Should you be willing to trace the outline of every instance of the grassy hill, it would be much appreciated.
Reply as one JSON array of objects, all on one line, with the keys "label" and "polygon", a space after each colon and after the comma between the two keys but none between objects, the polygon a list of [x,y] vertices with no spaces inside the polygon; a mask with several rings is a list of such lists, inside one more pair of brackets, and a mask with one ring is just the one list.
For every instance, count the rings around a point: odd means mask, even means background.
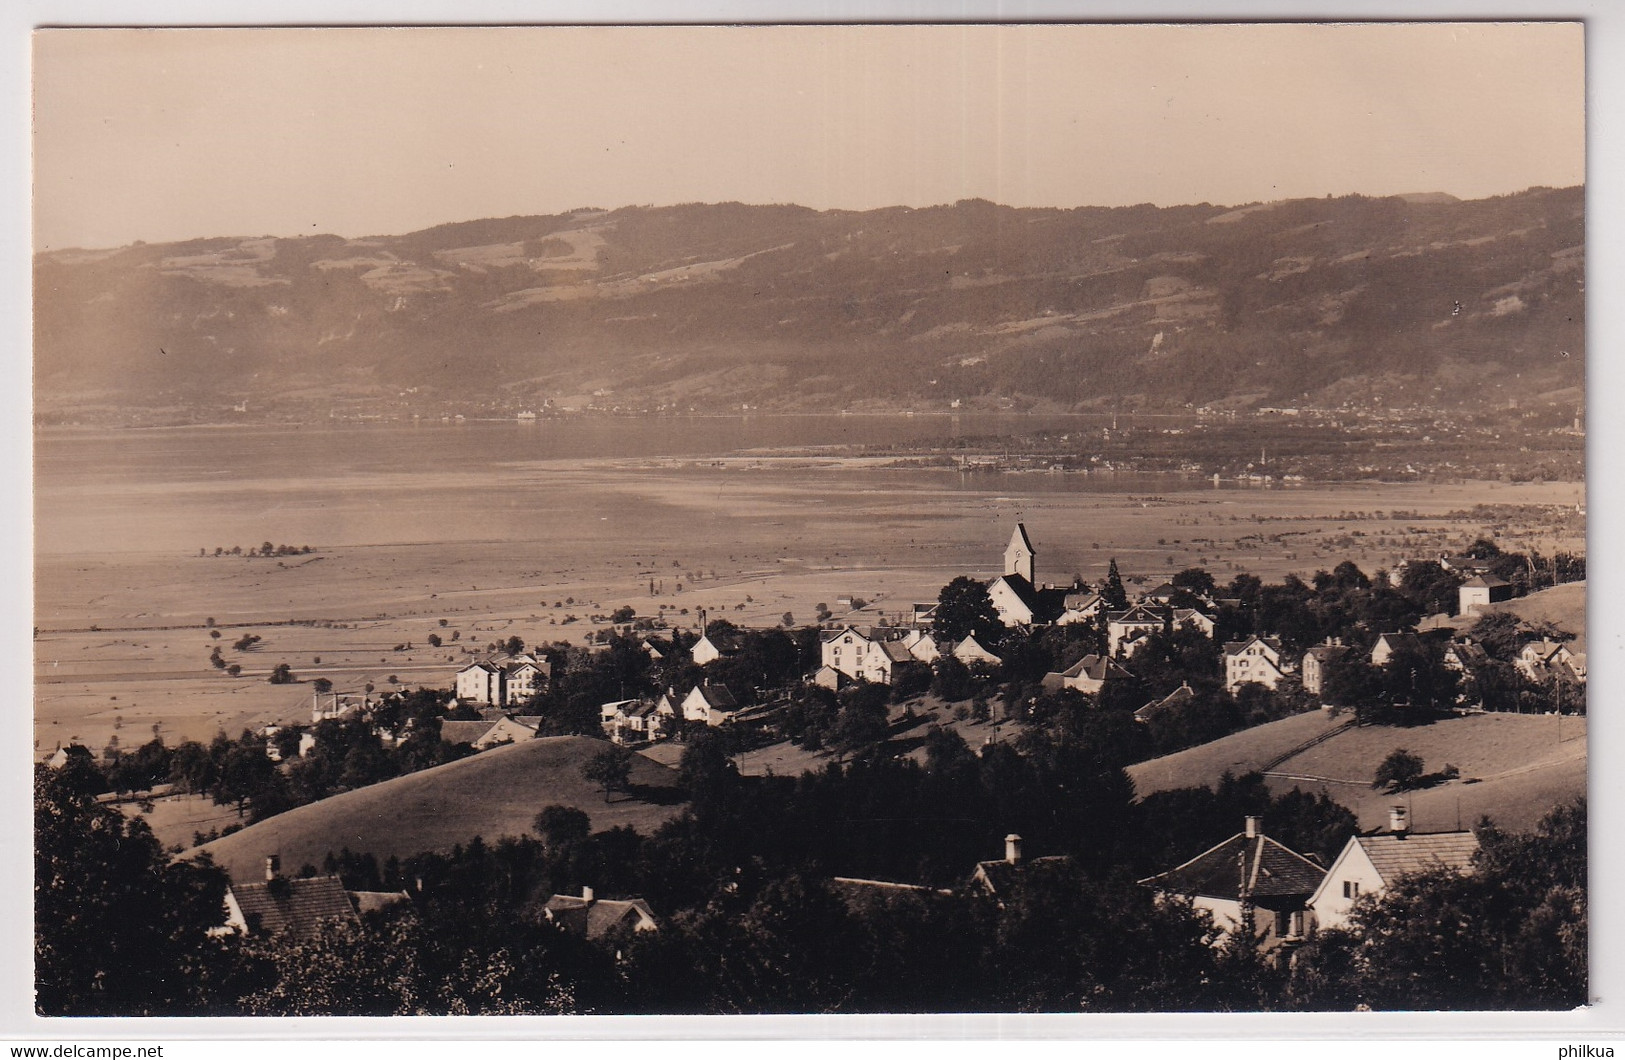
[{"label": "grassy hill", "polygon": [[1512,612],[1529,623],[1547,622],[1560,629],[1576,634],[1575,651],[1586,652],[1586,583],[1581,581],[1560,585],[1516,599],[1493,605],[1492,610]]},{"label": "grassy hill", "polygon": [[[618,794],[606,805],[601,789],[582,778],[581,765],[606,744],[576,735],[531,740],[495,748],[472,757],[334,796],[277,816],[196,849],[208,853],[237,880],[260,879],[266,855],[279,853],[284,871],[294,873],[307,863],[320,867],[327,854],[347,847],[355,853],[370,852],[381,862],[390,855],[405,857],[422,851],[447,850],[478,835],[489,841],[529,833],[535,814],[550,803],[576,806],[590,814],[594,831],[629,825],[646,834],[681,810],[677,805],[661,805]],[[675,770],[635,755],[630,782],[653,788],[675,788]]]},{"label": "grassy hill", "polygon": [[[1354,812],[1364,830],[1385,824],[1389,808],[1398,801],[1410,806],[1413,827],[1419,831],[1440,831],[1473,824],[1485,814],[1506,828],[1529,829],[1554,805],[1585,793],[1587,761],[1586,718],[1485,713],[1409,728],[1380,726],[1351,727],[1274,765],[1265,775],[1273,790],[1321,791]],[[1129,767],[1139,795],[1184,786],[1213,785],[1226,770],[1238,774],[1256,769],[1342,723],[1317,711],[1247,730],[1201,746]],[[1461,770],[1461,779],[1396,797],[1372,790],[1369,782],[1381,760],[1398,747],[1422,757],[1429,773],[1453,764]]]}]

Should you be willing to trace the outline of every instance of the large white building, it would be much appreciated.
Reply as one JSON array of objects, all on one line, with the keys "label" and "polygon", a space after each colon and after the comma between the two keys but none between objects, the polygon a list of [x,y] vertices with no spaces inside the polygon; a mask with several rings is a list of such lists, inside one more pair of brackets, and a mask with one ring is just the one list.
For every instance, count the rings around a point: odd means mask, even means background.
[{"label": "large white building", "polygon": [[547,660],[528,655],[490,657],[474,662],[457,673],[455,684],[457,700],[466,703],[479,703],[497,707],[519,705],[536,693],[543,690],[550,675],[550,665]]}]

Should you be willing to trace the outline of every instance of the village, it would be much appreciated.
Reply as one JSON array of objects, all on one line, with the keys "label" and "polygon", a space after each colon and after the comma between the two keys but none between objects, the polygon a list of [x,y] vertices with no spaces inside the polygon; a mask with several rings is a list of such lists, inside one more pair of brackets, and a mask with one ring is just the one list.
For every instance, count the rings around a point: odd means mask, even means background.
[{"label": "village", "polygon": [[[743,628],[698,610],[692,632],[638,619],[625,607],[592,648],[496,643],[457,670],[445,689],[336,690],[324,680],[312,694],[311,721],[166,749],[160,739],[134,753],[61,747],[46,759],[46,772],[100,770],[99,801],[137,821],[154,800],[206,797],[235,806],[242,823],[170,847],[170,856],[209,853],[229,872],[222,917],[211,936],[311,942],[340,923],[422,907],[423,875],[407,884],[404,846],[384,857],[387,820],[352,828],[344,851],[299,849],[297,818],[335,802],[467,764],[565,741],[573,747],[563,766],[619,802],[687,796],[691,814],[704,796],[686,784],[698,755],[715,754],[740,784],[752,759],[834,774],[884,759],[934,771],[948,746],[990,764],[1010,751],[1027,758],[1072,726],[1117,746],[1112,764],[1165,759],[1240,733],[1324,717],[1320,729],[1266,766],[1360,728],[1395,732],[1372,788],[1392,793],[1385,821],[1367,828],[1321,792],[1322,824],[1340,834],[1336,848],[1297,849],[1309,833],[1272,834],[1266,814],[1251,811],[1134,885],[1205,918],[1214,952],[1231,952],[1239,940],[1281,975],[1293,975],[1297,950],[1324,931],[1340,938],[1396,884],[1438,872],[1472,875],[1481,846],[1474,828],[1416,831],[1409,817],[1411,790],[1468,782],[1453,765],[1433,774],[1403,748],[1405,731],[1451,717],[1585,714],[1586,659],[1571,630],[1520,618],[1504,606],[1584,576],[1583,559],[1503,553],[1485,538],[1463,553],[1409,561],[1371,579],[1351,563],[1277,586],[1240,574],[1227,586],[1192,568],[1130,596],[1114,562],[1099,585],[1046,583],[1026,524],[1014,525],[995,577],[955,577],[936,599],[890,614],[848,595],[815,627]],[[909,878],[832,873],[823,884],[856,908],[905,896],[978,896],[1002,909],[1029,872],[1070,870],[1077,854],[1025,855],[1029,840],[1008,830],[1002,858],[970,861]],[[597,879],[566,872],[575,890],[552,892],[537,909],[538,919],[597,946],[623,947],[628,935],[660,932],[675,911],[616,885],[628,866],[605,866]],[[633,770],[681,769],[670,788],[633,782]],[[477,831],[459,837],[453,858],[474,844],[502,837]],[[583,829],[592,800],[577,799]],[[1040,833],[1051,850],[1070,845]]]}]

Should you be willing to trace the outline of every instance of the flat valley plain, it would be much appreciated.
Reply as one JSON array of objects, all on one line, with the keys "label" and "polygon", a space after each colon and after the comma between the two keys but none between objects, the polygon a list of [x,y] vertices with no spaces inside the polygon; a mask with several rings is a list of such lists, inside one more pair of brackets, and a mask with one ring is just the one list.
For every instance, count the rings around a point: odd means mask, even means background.
[{"label": "flat valley plain", "polygon": [[[558,424],[332,430],[204,428],[151,431],[40,431],[36,441],[35,753],[69,743],[136,746],[158,732],[170,743],[309,718],[313,680],[326,677],[338,691],[450,685],[455,672],[492,643],[518,635],[529,645],[590,640],[621,605],[679,628],[695,628],[700,609],[743,625],[811,624],[821,602],[842,618],[869,624],[930,599],[956,574],[993,575],[1014,522],[1024,521],[1037,546],[1040,581],[1099,580],[1114,557],[1126,579],[1148,588],[1185,567],[1204,566],[1222,583],[1243,570],[1272,581],[1353,560],[1369,573],[1493,535],[1505,549],[1584,552],[1584,483],[1373,483],[1247,487],[1186,477],[902,470],[821,449],[867,436],[929,435],[943,427],[903,421],[861,425],[833,417],[791,426],[605,420]],[[273,557],[228,555],[267,542],[313,551]],[[266,678],[278,663],[289,664],[298,683],[273,686]],[[214,647],[242,673],[231,677],[208,660]],[[854,612],[837,601],[855,595],[868,603]],[[232,647],[246,633],[261,638],[250,650]]]}]

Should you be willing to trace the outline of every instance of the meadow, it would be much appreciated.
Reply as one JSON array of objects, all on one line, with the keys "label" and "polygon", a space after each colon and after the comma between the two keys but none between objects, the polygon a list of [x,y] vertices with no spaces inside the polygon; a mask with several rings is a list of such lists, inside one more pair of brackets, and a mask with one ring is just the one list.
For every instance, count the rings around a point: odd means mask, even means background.
[{"label": "meadow", "polygon": [[[476,460],[468,453],[381,455],[338,445],[267,455],[227,432],[194,432],[184,461],[155,446],[98,465],[80,452],[40,467],[37,489],[35,751],[77,741],[100,750],[114,736],[126,747],[160,734],[169,742],[308,718],[313,680],[326,677],[340,691],[407,686],[447,687],[458,668],[499,640],[585,643],[624,605],[674,626],[695,627],[699,610],[746,625],[810,624],[821,602],[839,618],[869,623],[929,599],[954,575],[996,573],[1012,525],[1024,520],[1037,547],[1040,580],[1100,579],[1114,557],[1132,588],[1152,586],[1186,566],[1205,566],[1222,582],[1243,570],[1271,580],[1355,561],[1368,571],[1465,545],[1487,529],[1474,505],[1527,512],[1522,521],[1497,516],[1503,548],[1583,551],[1583,520],[1545,518],[1583,504],[1583,483],[1420,483],[1220,489],[1178,478],[1081,481],[1081,476],[885,470],[864,461],[808,456],[785,460],[737,450],[705,458],[634,453],[596,457]],[[313,553],[278,557],[214,556],[214,548],[263,542],[312,545]],[[278,663],[288,663],[299,683],[273,686],[265,679]],[[232,677],[208,661],[216,646],[241,675]],[[843,595],[868,601],[858,613],[837,605]],[[247,632],[262,638],[248,651],[231,647]],[[242,465],[217,476],[211,459]]]}]

